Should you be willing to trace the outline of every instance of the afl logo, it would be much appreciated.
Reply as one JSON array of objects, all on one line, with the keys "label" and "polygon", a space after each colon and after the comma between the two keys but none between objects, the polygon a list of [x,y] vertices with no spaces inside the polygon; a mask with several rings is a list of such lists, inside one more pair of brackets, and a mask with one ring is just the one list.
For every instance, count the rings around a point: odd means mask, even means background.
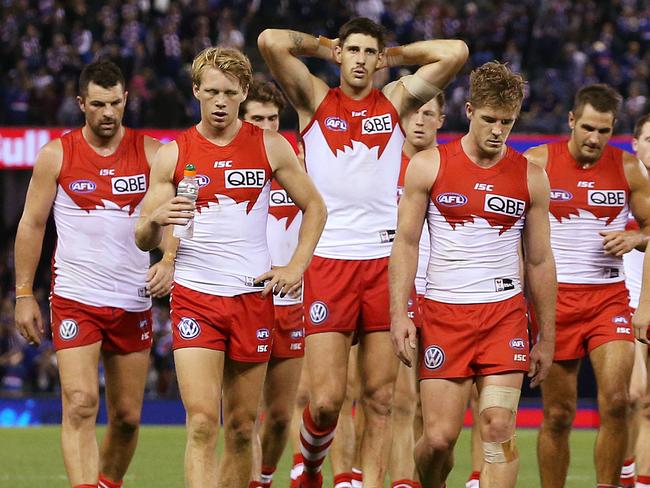
[{"label": "afl logo", "polygon": [[270,332],[268,328],[261,328],[256,330],[256,336],[258,340],[266,340],[270,338]]},{"label": "afl logo", "polygon": [[337,117],[328,117],[325,121],[325,127],[333,131],[339,131],[343,132],[348,130],[348,125],[346,121]]},{"label": "afl logo", "polygon": [[74,192],[79,193],[90,193],[96,190],[96,184],[92,181],[88,180],[76,180],[69,184],[69,189]]},{"label": "afl logo", "polygon": [[196,337],[200,334],[201,330],[199,325],[193,318],[189,318],[183,317],[177,326],[181,337],[184,339],[192,339]]},{"label": "afl logo", "polygon": [[319,301],[315,301],[310,307],[309,315],[311,320],[314,325],[318,325],[326,321],[328,317],[329,313],[328,308],[325,303]]},{"label": "afl logo", "polygon": [[465,205],[468,201],[467,196],[457,193],[444,193],[436,196],[436,202],[441,205],[448,207],[456,207]]},{"label": "afl logo", "polygon": [[573,196],[570,192],[560,189],[551,189],[550,194],[550,199],[553,201],[567,201],[572,200]]},{"label": "afl logo", "polygon": [[512,349],[519,350],[524,350],[526,346],[525,343],[524,339],[520,338],[515,338],[510,341],[510,346]]},{"label": "afl logo", "polygon": [[211,181],[209,177],[205,175],[200,174],[195,176],[196,180],[199,187],[202,188],[208,185]]},{"label": "afl logo", "polygon": [[442,367],[445,361],[445,354],[442,348],[436,345],[432,345],[427,348],[424,353],[424,364],[427,369],[432,370],[436,370]]},{"label": "afl logo", "polygon": [[75,338],[78,334],[78,325],[75,320],[69,319],[65,319],[61,321],[59,328],[59,334],[60,338],[67,341]]}]

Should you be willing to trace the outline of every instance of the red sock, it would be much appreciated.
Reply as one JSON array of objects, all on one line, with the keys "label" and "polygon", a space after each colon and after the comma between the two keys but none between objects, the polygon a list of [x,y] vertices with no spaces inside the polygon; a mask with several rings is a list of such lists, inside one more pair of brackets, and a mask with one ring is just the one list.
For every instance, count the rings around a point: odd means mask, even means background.
[{"label": "red sock", "polygon": [[480,478],[480,471],[472,471],[467,481],[474,480],[479,480]]},{"label": "red sock", "polygon": [[262,487],[261,482],[254,480],[249,482],[248,488],[260,488]]},{"label": "red sock", "polygon": [[650,485],[650,475],[638,475],[637,478],[637,482],[640,483]]},{"label": "red sock", "polygon": [[121,480],[117,482],[108,480],[104,474],[100,473],[97,488],[122,488],[123,481]]},{"label": "red sock", "polygon": [[412,480],[408,479],[400,479],[402,480],[393,481],[391,485],[391,488],[416,488],[417,486],[416,482]]},{"label": "red sock", "polygon": [[351,473],[347,472],[343,472],[334,476],[334,488],[351,488]]},{"label": "red sock", "polygon": [[319,473],[334,437],[336,422],[333,424],[324,428],[319,428],[312,419],[308,405],[303,412],[303,420],[300,432],[300,441],[305,473]]}]

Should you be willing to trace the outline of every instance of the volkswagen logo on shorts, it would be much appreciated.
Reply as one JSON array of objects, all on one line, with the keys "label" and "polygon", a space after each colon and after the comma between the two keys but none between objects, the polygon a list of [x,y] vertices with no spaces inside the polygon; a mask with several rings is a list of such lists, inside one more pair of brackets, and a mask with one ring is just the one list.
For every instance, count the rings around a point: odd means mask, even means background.
[{"label": "volkswagen logo on shorts", "polygon": [[181,337],[184,339],[192,339],[196,337],[200,334],[201,330],[199,325],[193,318],[189,318],[183,317],[177,326]]},{"label": "volkswagen logo on shorts", "polygon": [[442,348],[436,345],[432,345],[427,348],[424,353],[424,364],[427,369],[432,370],[436,370],[440,368],[444,364],[445,360],[445,354]]},{"label": "volkswagen logo on shorts", "polygon": [[77,322],[71,319],[65,319],[61,321],[59,328],[59,335],[61,339],[66,340],[70,340],[76,337],[78,333],[78,326]]},{"label": "volkswagen logo on shorts", "polygon": [[309,313],[311,321],[314,325],[318,325],[324,322],[327,318],[329,313],[328,308],[325,303],[319,301],[315,301],[310,307]]}]

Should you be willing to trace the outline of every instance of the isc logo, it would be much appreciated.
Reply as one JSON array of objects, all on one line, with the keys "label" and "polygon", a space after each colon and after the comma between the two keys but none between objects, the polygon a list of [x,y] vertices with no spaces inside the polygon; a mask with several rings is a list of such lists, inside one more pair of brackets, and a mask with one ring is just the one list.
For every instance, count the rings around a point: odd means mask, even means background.
[{"label": "isc logo", "polygon": [[96,184],[92,181],[88,180],[77,180],[70,183],[69,188],[73,191],[77,193],[90,193],[96,190]]},{"label": "isc logo", "polygon": [[573,196],[570,192],[560,189],[553,189],[551,190],[550,191],[550,199],[554,201],[567,201],[572,200]]},{"label": "isc logo", "polygon": [[285,206],[290,206],[295,205],[293,201],[289,196],[283,188],[278,190],[272,190],[270,194],[270,207]]},{"label": "isc logo", "polygon": [[577,187],[580,188],[594,188],[595,182],[591,181],[580,181],[577,183]]},{"label": "isc logo", "polygon": [[381,133],[388,133],[392,132],[393,128],[392,120],[390,114],[383,114],[377,116],[366,118],[362,120],[362,135],[365,135]]},{"label": "isc logo", "polygon": [[357,111],[352,111],[352,117],[365,117],[367,114],[367,109],[363,109],[365,110]]},{"label": "isc logo", "polygon": [[100,169],[99,174],[101,176],[114,176],[115,172],[115,170],[111,168],[107,169]]},{"label": "isc logo", "polygon": [[619,334],[628,334],[628,335],[632,333],[631,330],[631,328],[627,327],[622,327],[618,326],[616,332]]},{"label": "isc logo", "polygon": [[257,345],[257,352],[260,353],[264,353],[268,352],[269,348],[269,345],[267,344],[259,344],[261,345]]},{"label": "isc logo", "polygon": [[442,193],[436,197],[436,202],[444,206],[449,207],[454,207],[461,206],[466,204],[468,200],[466,196],[461,194],[455,193]]},{"label": "isc logo", "polygon": [[222,161],[215,161],[214,164],[214,168],[223,168],[232,167],[232,160],[224,160]]},{"label": "isc logo", "polygon": [[493,191],[493,187],[494,185],[482,183],[476,183],[474,187],[475,190],[486,191]]},{"label": "isc logo", "polygon": [[521,362],[526,362],[526,354],[522,354],[518,353],[516,354],[514,354],[514,361]]},{"label": "isc logo", "polygon": [[626,192],[623,190],[588,190],[588,204],[592,206],[598,206],[613,207],[624,206],[626,202]]},{"label": "isc logo", "polygon": [[525,203],[524,201],[508,197],[491,194],[485,196],[484,211],[514,217],[521,217],[524,213],[525,207]]},{"label": "isc logo", "polygon": [[237,188],[259,188],[263,187],[266,181],[266,174],[264,170],[260,169],[254,170],[225,170],[225,187],[230,189]]},{"label": "isc logo", "polygon": [[146,192],[146,177],[143,173],[138,175],[119,177],[115,177],[111,178],[112,193],[116,195],[119,194],[129,194],[142,193]]}]

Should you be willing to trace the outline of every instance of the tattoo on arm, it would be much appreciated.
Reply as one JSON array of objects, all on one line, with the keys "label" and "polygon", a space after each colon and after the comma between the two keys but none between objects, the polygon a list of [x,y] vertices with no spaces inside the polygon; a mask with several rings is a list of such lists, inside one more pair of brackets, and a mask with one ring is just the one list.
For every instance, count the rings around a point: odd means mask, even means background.
[{"label": "tattoo on arm", "polygon": [[303,43],[303,38],[302,34],[294,31],[290,31],[289,34],[293,44],[293,50],[298,51],[300,51],[302,47]]}]

